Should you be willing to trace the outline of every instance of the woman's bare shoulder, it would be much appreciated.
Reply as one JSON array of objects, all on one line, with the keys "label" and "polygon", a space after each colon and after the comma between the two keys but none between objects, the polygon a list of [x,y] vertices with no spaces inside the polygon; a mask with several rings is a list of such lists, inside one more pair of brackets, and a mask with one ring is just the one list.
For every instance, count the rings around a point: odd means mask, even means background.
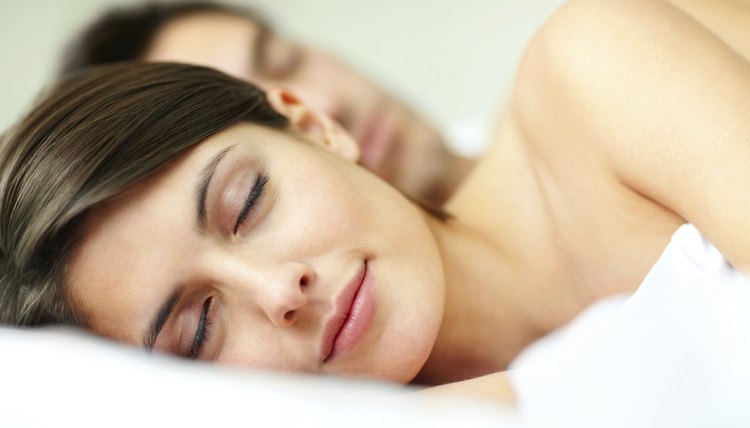
[{"label": "woman's bare shoulder", "polygon": [[602,166],[635,193],[655,202],[697,226],[739,268],[749,270],[750,224],[745,213],[750,209],[750,194],[744,190],[750,185],[750,147],[747,143],[750,127],[746,119],[750,112],[750,64],[735,50],[699,22],[668,2],[655,0],[573,0],[560,9],[530,42],[521,65],[512,106],[522,132],[531,141],[550,141],[562,138],[601,154]]}]

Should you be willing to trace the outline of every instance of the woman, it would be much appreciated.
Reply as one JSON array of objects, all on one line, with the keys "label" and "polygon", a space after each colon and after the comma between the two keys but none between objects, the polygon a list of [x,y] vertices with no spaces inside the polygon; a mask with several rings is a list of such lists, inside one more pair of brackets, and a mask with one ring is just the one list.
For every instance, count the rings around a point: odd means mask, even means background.
[{"label": "woman", "polygon": [[[400,382],[443,384],[499,371],[528,343],[565,323],[596,299],[636,289],[676,229],[686,221],[695,224],[739,271],[748,272],[750,195],[740,191],[750,179],[749,134],[750,66],[740,54],[683,13],[663,1],[579,1],[565,5],[532,40],[522,62],[510,110],[492,149],[447,204],[452,220],[426,212],[355,163],[359,152],[354,141],[328,118],[310,111],[289,92],[277,88],[264,95],[244,83],[206,69],[174,65],[120,65],[91,72],[62,83],[5,141],[2,157],[2,321],[18,324],[73,323],[124,342],[179,355],[243,366],[380,378]],[[483,378],[453,386],[481,390],[489,385]],[[504,395],[494,382],[488,394]]]}]

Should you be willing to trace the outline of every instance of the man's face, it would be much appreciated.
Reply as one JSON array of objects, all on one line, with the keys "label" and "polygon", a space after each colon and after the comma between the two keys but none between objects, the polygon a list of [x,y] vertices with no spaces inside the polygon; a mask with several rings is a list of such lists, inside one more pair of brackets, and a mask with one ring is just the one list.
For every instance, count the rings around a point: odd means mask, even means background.
[{"label": "man's face", "polygon": [[276,36],[247,18],[219,13],[196,13],[170,21],[157,34],[144,59],[148,61],[171,61],[208,66],[253,83],[265,89],[275,86],[283,86],[292,90],[310,106],[331,116],[344,126],[358,141],[362,154],[361,163],[409,195],[441,203],[455,186],[446,172],[452,169],[455,157],[449,153],[437,132],[421,117],[378,87],[340,62],[318,51],[292,43]]}]

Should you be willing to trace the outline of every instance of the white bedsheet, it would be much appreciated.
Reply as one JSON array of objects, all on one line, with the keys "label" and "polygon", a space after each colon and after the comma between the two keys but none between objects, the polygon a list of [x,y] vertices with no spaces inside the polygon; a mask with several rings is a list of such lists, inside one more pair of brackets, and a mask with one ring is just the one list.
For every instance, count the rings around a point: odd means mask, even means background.
[{"label": "white bedsheet", "polygon": [[684,225],[674,235],[669,245],[637,291],[631,296],[619,296],[595,304],[565,328],[531,346],[515,361],[511,378],[520,396],[519,418],[523,426],[534,427],[750,427],[750,282],[731,267],[717,250],[691,225]]}]

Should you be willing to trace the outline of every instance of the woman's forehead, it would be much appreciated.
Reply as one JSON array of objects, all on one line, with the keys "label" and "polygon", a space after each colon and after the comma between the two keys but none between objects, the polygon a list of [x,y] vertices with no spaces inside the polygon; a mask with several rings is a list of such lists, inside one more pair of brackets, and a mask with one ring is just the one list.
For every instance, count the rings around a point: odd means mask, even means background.
[{"label": "woman's forehead", "polygon": [[230,150],[232,155],[245,155],[249,152],[259,157],[263,144],[251,144],[255,141],[265,141],[269,138],[277,138],[278,134],[263,127],[245,123],[240,123],[209,137],[194,147],[152,176],[128,189],[120,195],[98,206],[88,214],[84,225],[83,244],[89,241],[107,243],[119,237],[123,240],[142,239],[137,236],[124,234],[120,237],[117,231],[142,229],[149,226],[149,219],[157,219],[163,223],[173,223],[194,215],[194,209],[196,205],[196,190],[202,177],[202,173],[217,154],[237,146],[237,150]]},{"label": "woman's forehead", "polygon": [[201,177],[201,172],[212,157],[223,150],[251,139],[259,127],[241,123],[208,138],[166,167],[144,181],[135,185],[119,196],[98,206],[87,215],[83,225],[83,233],[72,253],[66,272],[66,282],[72,294],[85,302],[101,295],[113,299],[113,294],[121,294],[121,299],[137,296],[141,289],[138,284],[163,281],[159,276],[168,274],[175,260],[185,260],[189,255],[190,237],[194,235],[196,220],[196,188]]}]

